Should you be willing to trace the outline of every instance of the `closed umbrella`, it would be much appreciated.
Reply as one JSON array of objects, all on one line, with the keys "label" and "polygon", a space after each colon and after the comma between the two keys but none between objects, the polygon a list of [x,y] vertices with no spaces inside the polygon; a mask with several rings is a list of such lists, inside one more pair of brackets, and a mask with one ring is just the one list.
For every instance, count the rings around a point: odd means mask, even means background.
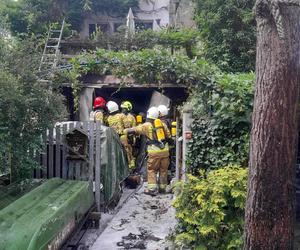
[{"label": "closed umbrella", "polygon": [[132,37],[134,36],[135,32],[135,25],[134,16],[131,8],[130,8],[127,16],[126,31],[125,37],[127,38]]}]

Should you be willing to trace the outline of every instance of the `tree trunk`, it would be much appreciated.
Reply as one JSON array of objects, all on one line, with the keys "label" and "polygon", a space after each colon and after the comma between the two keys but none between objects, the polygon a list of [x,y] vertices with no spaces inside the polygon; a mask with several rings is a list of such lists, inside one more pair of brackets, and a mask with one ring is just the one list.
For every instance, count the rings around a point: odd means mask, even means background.
[{"label": "tree trunk", "polygon": [[274,249],[283,250],[292,249],[294,209],[294,183],[298,129],[298,99],[299,89],[300,15],[300,8],[295,6],[288,6],[292,4],[299,4],[288,0],[278,0],[280,13],[274,11],[275,1],[261,1],[256,2],[257,34],[256,83],[251,137],[248,188],[245,219],[245,234],[244,249],[261,249],[265,250]]}]

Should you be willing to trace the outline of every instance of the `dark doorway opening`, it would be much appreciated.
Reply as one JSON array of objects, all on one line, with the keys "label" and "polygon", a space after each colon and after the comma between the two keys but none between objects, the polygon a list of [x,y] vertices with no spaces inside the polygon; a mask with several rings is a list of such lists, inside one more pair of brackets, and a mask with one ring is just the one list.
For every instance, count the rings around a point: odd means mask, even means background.
[{"label": "dark doorway opening", "polygon": [[99,96],[106,98],[106,100],[111,100],[116,102],[120,105],[122,101],[129,100],[133,105],[133,112],[137,114],[141,112],[145,113],[149,107],[152,95],[154,91],[158,91],[167,97],[171,99],[171,106],[176,106],[182,104],[188,98],[188,94],[185,88],[167,88],[163,90],[159,90],[158,88],[142,88],[133,87],[129,88],[124,88],[120,89],[116,88],[95,88],[94,97]]}]

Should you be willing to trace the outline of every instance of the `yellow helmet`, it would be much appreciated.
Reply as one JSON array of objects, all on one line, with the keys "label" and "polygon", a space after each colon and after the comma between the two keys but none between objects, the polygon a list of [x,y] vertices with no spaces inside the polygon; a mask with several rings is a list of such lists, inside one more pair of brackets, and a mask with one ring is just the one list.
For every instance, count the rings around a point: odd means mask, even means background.
[{"label": "yellow helmet", "polygon": [[132,102],[127,101],[123,101],[121,104],[121,108],[126,109],[129,111],[131,111],[133,107],[131,103]]}]

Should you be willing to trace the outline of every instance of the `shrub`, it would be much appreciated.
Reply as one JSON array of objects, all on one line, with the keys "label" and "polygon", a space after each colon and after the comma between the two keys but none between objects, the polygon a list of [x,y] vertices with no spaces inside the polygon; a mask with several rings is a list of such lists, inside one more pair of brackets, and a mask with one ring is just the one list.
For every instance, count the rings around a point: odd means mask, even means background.
[{"label": "shrub", "polygon": [[63,97],[58,93],[41,84],[37,78],[38,68],[40,57],[36,50],[36,44],[39,42],[34,39],[18,40],[10,43],[0,37],[0,54],[3,59],[0,63],[0,174],[10,169],[12,178],[14,180],[30,177],[34,168],[38,166],[37,162],[33,159],[32,154],[35,150],[37,154],[41,151],[41,135],[46,129],[49,126],[63,118],[65,114],[65,110],[63,102]]},{"label": "shrub", "polygon": [[182,184],[181,191],[173,204],[176,209],[176,216],[179,220],[178,233],[176,237],[176,243],[179,245],[186,245],[200,249],[214,250],[218,249],[222,250],[227,249],[241,249],[244,220],[244,214],[246,194],[247,169],[232,165],[217,170],[213,170],[206,174],[202,169],[197,177],[189,175],[186,183]]},{"label": "shrub", "polygon": [[251,123],[250,121],[252,108],[254,73],[249,74],[216,74],[211,80],[211,85],[205,85],[207,89],[202,89],[195,92],[192,96],[191,101],[193,108],[194,121],[192,125],[193,137],[189,144],[188,159],[189,169],[191,173],[197,174],[199,168],[207,170],[216,168],[230,164],[247,165],[248,158],[249,136]]}]

